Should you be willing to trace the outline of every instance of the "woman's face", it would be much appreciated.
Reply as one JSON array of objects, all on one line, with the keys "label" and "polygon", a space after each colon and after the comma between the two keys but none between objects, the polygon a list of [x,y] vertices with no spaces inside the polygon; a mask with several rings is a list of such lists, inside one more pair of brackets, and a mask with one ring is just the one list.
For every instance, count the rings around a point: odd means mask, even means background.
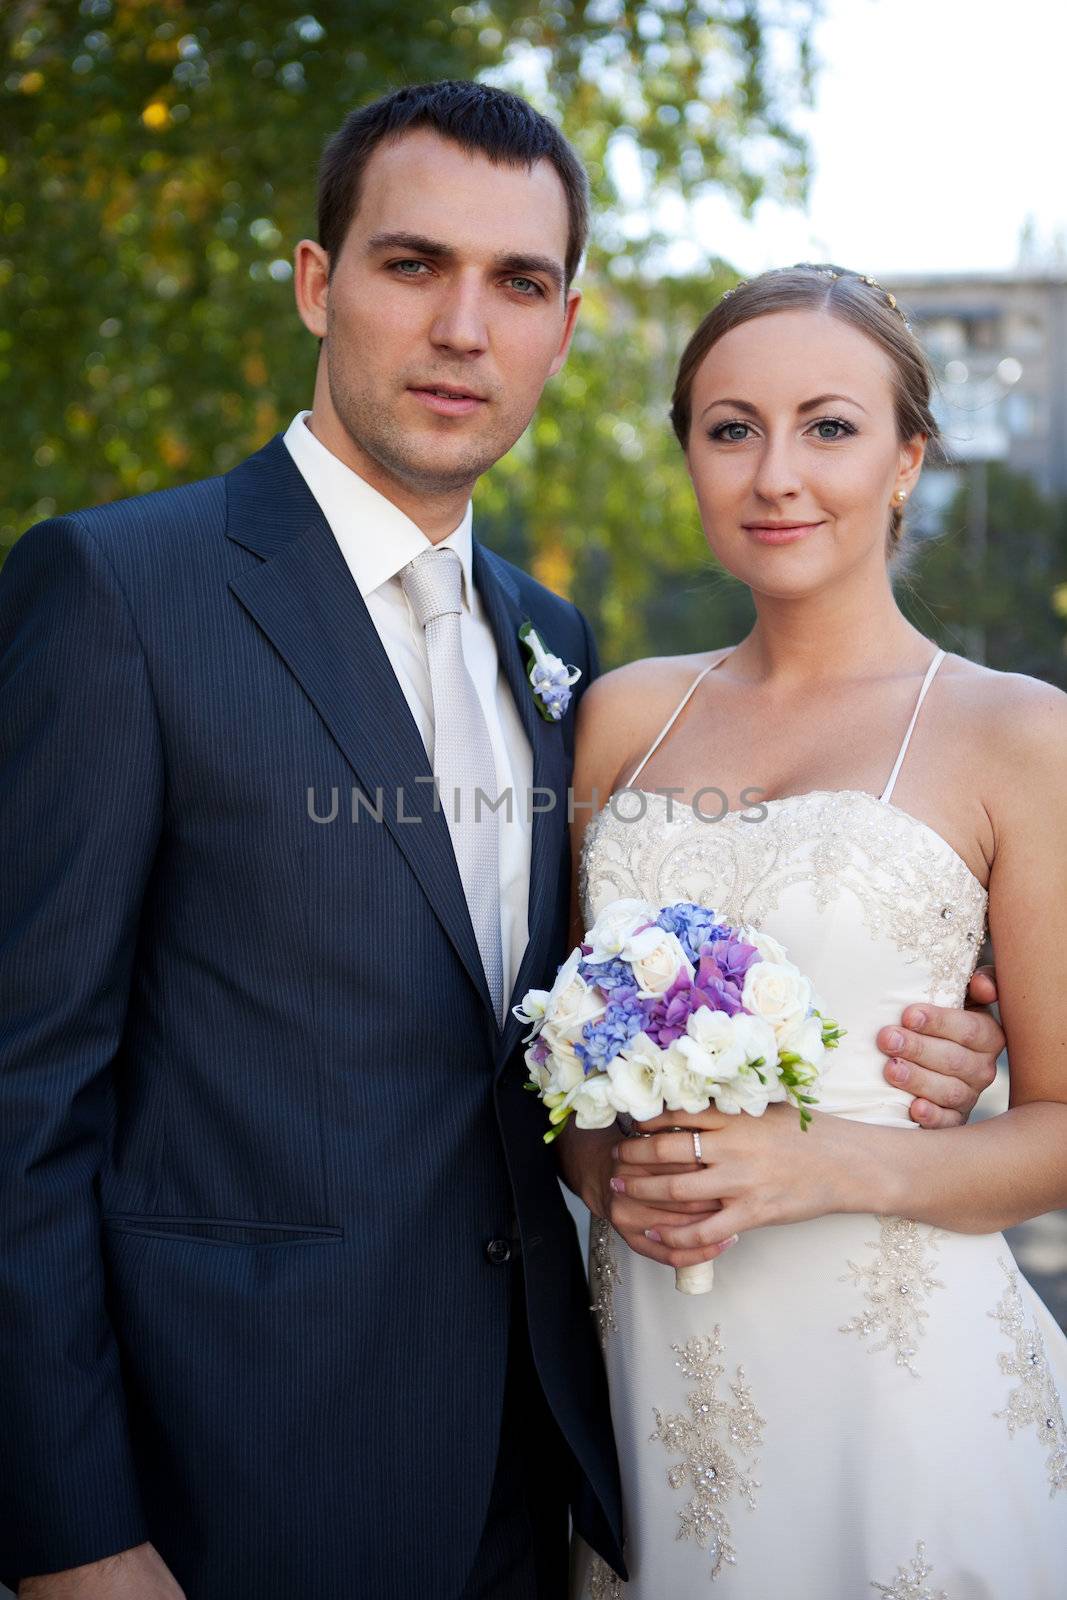
[{"label": "woman's face", "polygon": [[886,533],[896,491],[912,489],[922,464],[923,437],[901,444],[896,427],[890,359],[873,339],[822,310],[798,309],[761,315],[727,333],[710,350],[694,377],[687,459],[710,549],[724,567],[757,592],[785,598],[811,593],[864,563],[884,565]]}]

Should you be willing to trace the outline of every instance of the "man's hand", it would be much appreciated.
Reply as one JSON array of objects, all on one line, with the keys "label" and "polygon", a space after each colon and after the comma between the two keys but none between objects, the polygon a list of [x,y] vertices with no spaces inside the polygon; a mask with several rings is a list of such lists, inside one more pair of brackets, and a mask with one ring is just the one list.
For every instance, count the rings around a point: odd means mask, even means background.
[{"label": "man's hand", "polygon": [[151,1543],[147,1542],[98,1561],[55,1573],[23,1578],[17,1592],[19,1600],[185,1600],[185,1594]]},{"label": "man's hand", "polygon": [[948,1009],[925,1003],[909,1007],[902,1013],[902,1027],[884,1027],[877,1036],[877,1045],[890,1059],[884,1070],[888,1082],[915,1095],[910,1110],[911,1118],[925,1128],[948,1128],[966,1123],[981,1093],[995,1081],[997,1058],[1006,1045],[1005,1035],[994,1017],[984,1008],[997,1000],[993,968],[981,968],[975,972],[968,990],[968,1010]]}]

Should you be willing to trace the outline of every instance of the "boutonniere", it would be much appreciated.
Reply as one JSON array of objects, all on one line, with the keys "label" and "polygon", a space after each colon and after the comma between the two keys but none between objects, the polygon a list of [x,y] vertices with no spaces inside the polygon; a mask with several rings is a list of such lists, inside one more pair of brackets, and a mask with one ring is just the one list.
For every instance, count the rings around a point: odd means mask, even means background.
[{"label": "boutonniere", "polygon": [[545,720],[557,723],[565,714],[572,698],[571,687],[581,675],[580,669],[565,664],[560,657],[550,652],[528,618],[518,629],[518,637],[530,653],[528,675],[538,709]]}]

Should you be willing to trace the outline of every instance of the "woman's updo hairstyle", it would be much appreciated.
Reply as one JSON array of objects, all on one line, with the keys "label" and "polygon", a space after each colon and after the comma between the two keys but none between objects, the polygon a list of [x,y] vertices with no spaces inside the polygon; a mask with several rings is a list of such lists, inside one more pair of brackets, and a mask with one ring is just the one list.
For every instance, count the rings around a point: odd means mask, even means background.
[{"label": "woman's updo hairstyle", "polygon": [[[758,317],[781,311],[809,308],[826,311],[873,339],[889,357],[892,366],[897,434],[902,443],[922,433],[927,439],[927,459],[943,457],[941,433],[930,408],[934,377],[921,346],[895,297],[870,277],[828,264],[801,263],[792,267],[767,271],[729,290],[699,324],[681,356],[672,402],[671,421],[683,449],[687,448],[691,424],[691,392],[696,373],[711,348],[729,331]],[[897,553],[904,535],[903,507],[892,505],[887,538],[889,554]]]}]

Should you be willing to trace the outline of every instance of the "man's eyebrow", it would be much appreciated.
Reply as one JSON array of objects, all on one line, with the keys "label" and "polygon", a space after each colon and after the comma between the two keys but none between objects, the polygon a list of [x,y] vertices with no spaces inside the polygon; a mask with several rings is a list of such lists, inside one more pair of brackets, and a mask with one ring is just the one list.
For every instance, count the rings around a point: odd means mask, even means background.
[{"label": "man's eyebrow", "polygon": [[519,252],[505,254],[494,258],[493,264],[495,269],[508,274],[519,276],[540,274],[547,277],[561,291],[564,284],[564,273],[562,265],[553,258],[539,255],[532,255]]},{"label": "man's eyebrow", "polygon": [[[371,252],[397,249],[439,260],[454,261],[457,255],[455,248],[441,241],[417,234],[400,231],[379,233],[369,238],[366,249]],[[563,266],[551,257],[520,252],[509,252],[492,258],[493,271],[516,275],[543,275],[562,291],[565,282]]]},{"label": "man's eyebrow", "polygon": [[367,244],[368,251],[395,249],[410,251],[414,254],[430,256],[439,259],[453,259],[456,253],[454,248],[440,241],[416,234],[404,232],[382,232],[371,237]]}]

